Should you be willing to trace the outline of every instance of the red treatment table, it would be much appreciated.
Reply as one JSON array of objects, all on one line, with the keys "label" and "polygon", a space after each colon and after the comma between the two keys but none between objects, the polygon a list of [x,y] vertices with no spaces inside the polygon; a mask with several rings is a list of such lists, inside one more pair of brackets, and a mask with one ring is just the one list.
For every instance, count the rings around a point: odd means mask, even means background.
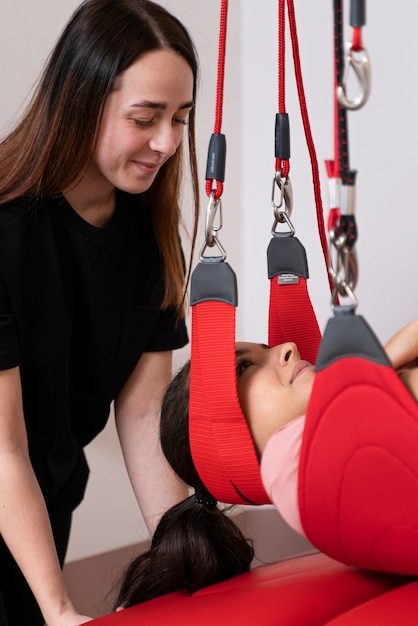
[{"label": "red treatment table", "polygon": [[209,626],[219,623],[244,626],[259,624],[266,626],[387,626],[406,626],[418,624],[418,581],[408,577],[364,570],[342,564],[320,553],[314,553],[259,567],[228,581],[203,589],[190,596],[182,592],[175,592],[128,609],[102,617],[91,622],[96,626],[134,626],[138,625]]}]

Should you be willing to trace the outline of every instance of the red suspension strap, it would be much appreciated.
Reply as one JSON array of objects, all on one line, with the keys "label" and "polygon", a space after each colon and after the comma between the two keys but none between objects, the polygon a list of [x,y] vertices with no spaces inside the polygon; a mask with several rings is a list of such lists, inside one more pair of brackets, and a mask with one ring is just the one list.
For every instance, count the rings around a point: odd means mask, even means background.
[{"label": "red suspension strap", "polygon": [[[237,300],[236,275],[226,261],[226,253],[218,239],[219,227],[214,227],[215,216],[220,207],[222,187],[213,188],[213,181],[223,181],[226,150],[225,138],[220,132],[222,99],[218,83],[217,118],[209,149],[207,174],[209,198],[206,223],[206,239],[200,255],[200,262],[192,274],[191,285],[192,327],[189,420],[190,447],[195,466],[205,486],[217,500],[234,504],[264,504],[270,502],[262,484],[258,459],[251,434],[239,403],[236,380],[235,335],[235,323]],[[286,341],[296,341],[303,359],[314,363],[321,338],[319,329],[307,291],[308,271],[305,250],[294,235],[295,231],[290,219],[292,204],[292,192],[289,177],[290,144],[288,122],[284,98],[284,12],[286,0],[279,0],[279,81],[281,85],[276,131],[276,163],[278,167],[273,183],[272,201],[275,211],[275,219],[268,251],[269,275],[271,287],[269,315],[269,342],[271,346]],[[307,114],[301,74],[294,12],[292,0],[287,0],[291,27],[292,45],[302,118],[311,159],[317,209],[318,226],[322,243],[326,242],[322,213],[318,167]],[[226,25],[224,19],[227,8],[224,0],[221,11],[220,57],[225,54]],[[223,83],[224,59],[217,65]],[[277,232],[279,224],[287,225],[289,232]],[[208,249],[216,248],[218,254],[208,256]],[[221,151],[217,149],[222,136]]]},{"label": "red suspension strap", "polygon": [[[238,399],[236,378],[235,331],[236,322],[237,288],[235,273],[226,261],[226,253],[218,239],[219,226],[215,226],[215,216],[220,206],[223,188],[226,145],[225,137],[220,133],[222,115],[223,81],[226,33],[227,0],[222,0],[221,15],[215,131],[209,145],[206,189],[210,197],[207,211],[206,228],[206,240],[200,255],[200,262],[194,270],[191,280],[192,326],[189,413],[189,432],[191,453],[197,472],[209,492],[219,501],[234,504],[265,504],[270,502],[261,481],[258,459],[252,437]],[[217,250],[217,255],[208,256],[209,249]]]},{"label": "red suspension strap", "polygon": [[[269,345],[273,346],[286,341],[295,341],[303,359],[315,363],[321,337],[320,331],[307,289],[307,280],[309,275],[305,249],[295,236],[295,230],[290,218],[292,210],[292,190],[289,176],[290,166],[290,148],[289,123],[285,102],[285,8],[287,4],[295,72],[300,108],[311,164],[318,227],[324,258],[327,265],[327,244],[324,225],[318,164],[311,132],[304,91],[293,0],[278,0],[278,78],[279,94],[278,103],[279,111],[276,117],[276,171],[273,183],[272,201],[275,219],[272,229],[273,236],[268,248],[268,273],[270,282],[269,331]],[[276,230],[279,224],[283,224],[289,229],[285,232]]]}]

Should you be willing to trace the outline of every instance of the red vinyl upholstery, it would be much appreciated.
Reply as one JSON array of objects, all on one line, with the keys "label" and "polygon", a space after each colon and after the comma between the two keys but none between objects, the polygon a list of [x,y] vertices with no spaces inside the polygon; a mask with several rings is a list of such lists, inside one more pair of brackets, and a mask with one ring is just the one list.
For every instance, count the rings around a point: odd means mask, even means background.
[{"label": "red vinyl upholstery", "polygon": [[360,605],[350,610],[327,623],[326,626],[417,626],[418,618],[418,580],[383,594]]},{"label": "red vinyl upholstery", "polygon": [[376,570],[418,576],[418,509],[416,498],[418,491],[418,406],[393,369],[361,358],[352,357],[340,360],[317,373],[307,415],[302,444],[299,471],[299,504],[302,524],[308,538],[316,548],[343,563]]},{"label": "red vinyl upholstery", "polygon": [[180,591],[95,620],[91,623],[98,626],[168,626],[188,626],[212,626],[217,623],[245,626],[260,624],[264,626],[321,626],[356,607],[376,598],[409,581],[403,577],[375,572],[364,571],[341,564],[322,554],[312,554],[261,567],[235,578],[199,591],[190,597]]}]

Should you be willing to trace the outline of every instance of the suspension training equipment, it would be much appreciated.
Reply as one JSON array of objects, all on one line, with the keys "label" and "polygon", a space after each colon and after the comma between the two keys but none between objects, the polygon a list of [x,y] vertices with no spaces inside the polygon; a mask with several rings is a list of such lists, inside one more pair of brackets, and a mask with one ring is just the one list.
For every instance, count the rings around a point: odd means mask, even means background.
[{"label": "suspension training equipment", "polygon": [[[251,434],[239,403],[236,380],[235,336],[237,296],[237,283],[235,273],[226,261],[226,253],[218,238],[222,217],[221,197],[223,190],[226,143],[221,131],[223,83],[224,77],[228,2],[224,0],[221,5],[220,35],[215,130],[209,145],[206,191],[209,197],[206,221],[206,239],[200,254],[200,262],[191,276],[192,327],[189,424],[191,451],[196,468],[207,489],[217,500],[234,504],[265,504],[270,502],[261,481],[258,459]],[[301,354],[305,360],[315,361],[321,336],[307,290],[308,270],[305,251],[299,240],[294,237],[295,229],[290,220],[292,191],[289,176],[290,141],[287,114],[285,110],[284,81],[285,0],[279,0],[279,107],[275,134],[276,156],[272,198],[275,219],[268,251],[268,272],[270,281],[269,332],[269,346],[290,340],[299,342]],[[311,159],[317,209],[318,226],[323,244],[324,257],[327,262],[326,238],[323,220],[318,168],[307,113],[301,73],[293,0],[287,0],[294,62],[302,117]],[[279,223],[289,227],[288,232],[278,232]],[[218,254],[209,256],[208,249],[215,249]]]},{"label": "suspension training equipment", "polygon": [[[323,225],[318,169],[305,105],[292,0],[279,0],[279,109],[276,119],[275,150],[275,171],[272,194],[274,220],[268,252],[268,274],[270,281],[269,346],[290,340],[296,342],[303,358],[315,363],[316,375],[306,417],[299,462],[298,493],[300,516],[305,533],[315,547],[334,558],[350,565],[408,575],[418,575],[418,508],[412,495],[418,483],[418,408],[416,402],[391,365],[381,345],[364,318],[356,314],[357,302],[355,292],[358,276],[356,253],[355,189],[356,171],[350,168],[347,115],[365,104],[370,94],[370,66],[367,51],[362,42],[362,28],[365,23],[365,0],[351,0],[350,22],[353,29],[352,42],[343,48],[343,0],[334,0],[334,159],[326,162],[330,195],[330,210],[328,220],[328,243]],[[222,0],[218,76],[217,121],[209,147],[206,190],[209,196],[206,224],[206,239],[191,282],[192,332],[190,399],[190,442],[193,459],[202,481],[216,499],[233,504],[263,504],[269,501],[261,482],[257,453],[237,396],[235,356],[235,314],[237,303],[237,281],[217,234],[222,225],[221,205],[226,151],[225,137],[220,134],[227,6]],[[299,99],[312,168],[319,234],[327,266],[334,316],[328,321],[322,340],[306,289],[308,274],[305,250],[296,237],[291,217],[293,196],[289,175],[290,167],[289,117],[286,113],[284,91],[285,44],[284,27],[287,5]],[[353,70],[360,84],[360,96],[351,100],[348,95],[348,71]],[[209,257],[208,249],[214,249],[218,253]],[[348,298],[349,303],[340,304],[340,298]]]}]

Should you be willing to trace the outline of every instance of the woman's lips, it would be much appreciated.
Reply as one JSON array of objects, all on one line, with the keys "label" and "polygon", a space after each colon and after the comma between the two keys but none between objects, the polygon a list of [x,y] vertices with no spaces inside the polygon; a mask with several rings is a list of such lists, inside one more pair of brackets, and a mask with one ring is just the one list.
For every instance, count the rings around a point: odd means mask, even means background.
[{"label": "woman's lips", "polygon": [[307,370],[309,370],[314,369],[312,365],[306,361],[299,361],[294,368],[292,375],[292,379],[291,381],[292,383],[301,375]]},{"label": "woman's lips", "polygon": [[156,173],[159,169],[161,167],[161,163],[151,163],[139,161],[133,161],[133,162],[138,169],[145,174],[152,175]]}]

